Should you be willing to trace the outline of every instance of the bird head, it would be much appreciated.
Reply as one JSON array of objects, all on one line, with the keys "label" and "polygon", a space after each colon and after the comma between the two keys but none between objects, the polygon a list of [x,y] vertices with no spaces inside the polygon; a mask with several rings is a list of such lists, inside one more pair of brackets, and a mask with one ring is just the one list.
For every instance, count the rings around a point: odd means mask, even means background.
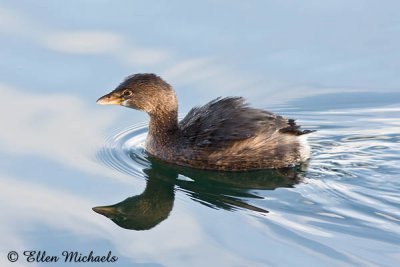
[{"label": "bird head", "polygon": [[165,111],[177,109],[177,101],[173,88],[161,78],[154,74],[136,74],[128,77],[113,91],[101,97],[97,100],[97,104],[108,105],[112,104],[119,105],[139,110],[142,110],[150,114],[155,114],[161,111]]}]

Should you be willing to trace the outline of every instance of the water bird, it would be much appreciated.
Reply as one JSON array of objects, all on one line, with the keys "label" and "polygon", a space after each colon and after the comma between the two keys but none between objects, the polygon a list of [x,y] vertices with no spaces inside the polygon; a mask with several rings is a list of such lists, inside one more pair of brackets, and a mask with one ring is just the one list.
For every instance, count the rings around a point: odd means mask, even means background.
[{"label": "water bird", "polygon": [[284,168],[296,166],[308,160],[310,156],[310,148],[306,139],[311,130],[301,130],[294,120],[260,109],[250,107],[242,97],[233,97],[217,98],[202,106],[192,108],[182,120],[178,122],[178,101],[173,87],[157,75],[150,73],[139,73],[128,77],[111,92],[99,98],[96,103],[106,105],[114,104],[146,112],[150,117],[148,134],[145,145],[146,151],[151,155],[166,162],[189,167],[209,170],[232,171],[247,171],[251,170]]}]

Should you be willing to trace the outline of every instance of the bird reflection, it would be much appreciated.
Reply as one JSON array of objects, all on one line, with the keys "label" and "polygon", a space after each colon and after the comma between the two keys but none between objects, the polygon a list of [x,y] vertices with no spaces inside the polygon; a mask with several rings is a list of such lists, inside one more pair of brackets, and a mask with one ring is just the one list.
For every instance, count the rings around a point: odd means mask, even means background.
[{"label": "bird reflection", "polygon": [[302,171],[298,168],[244,172],[225,172],[205,171],[171,165],[161,162],[156,159],[149,158],[150,164],[148,168],[144,169],[147,180],[146,188],[142,194],[130,197],[114,205],[93,207],[94,211],[107,217],[119,226],[127,229],[140,230],[147,230],[154,227],[168,217],[173,207],[175,193],[175,189],[180,190],[188,195],[195,201],[212,208],[229,210],[246,209],[263,213],[269,213],[264,209],[246,202],[251,199],[263,199],[256,192],[259,190],[273,190],[279,187],[291,187],[301,181],[302,177]]}]

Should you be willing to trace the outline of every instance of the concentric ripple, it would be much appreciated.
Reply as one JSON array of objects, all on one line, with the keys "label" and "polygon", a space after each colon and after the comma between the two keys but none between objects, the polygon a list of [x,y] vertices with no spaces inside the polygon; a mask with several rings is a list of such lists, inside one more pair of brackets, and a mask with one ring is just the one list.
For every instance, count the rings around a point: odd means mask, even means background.
[{"label": "concentric ripple", "polygon": [[[299,117],[303,118],[302,124],[312,127],[318,125],[318,131],[311,138],[313,156],[306,175],[308,183],[298,185],[290,193],[301,194],[306,203],[313,203],[319,207],[312,216],[316,214],[330,215],[324,219],[330,220],[334,218],[347,218],[362,225],[372,225],[378,223],[387,227],[400,222],[397,206],[400,200],[394,189],[400,187],[397,175],[400,171],[399,163],[400,155],[400,121],[397,119],[400,113],[399,109],[380,110],[340,110],[342,111],[298,113],[278,111],[291,117]],[[143,170],[151,166],[144,149],[144,143],[147,132],[146,122],[129,127],[110,136],[97,156],[106,165],[121,172],[141,178],[145,177]],[[295,209],[288,209],[285,204],[284,197],[274,202],[271,208],[267,201],[260,204],[269,210],[273,209],[276,213],[287,212],[293,212],[298,213],[298,209],[308,209],[300,206]],[[267,199],[270,193],[260,190],[258,195]]]},{"label": "concentric ripple", "polygon": [[[130,202],[137,199],[150,205],[160,196],[172,196],[159,201],[164,205],[154,204],[155,214],[164,214],[166,219],[173,204],[173,193],[189,196],[180,198],[196,212],[194,201],[212,208],[232,210],[250,210],[251,217],[248,212],[241,215],[257,219],[265,228],[259,228],[272,230],[264,233],[272,236],[277,235],[277,239],[293,244],[301,244],[306,248],[344,264],[365,265],[368,257],[368,247],[384,247],[389,251],[398,246],[400,238],[400,198],[398,192],[400,185],[400,108],[391,106],[371,109],[342,109],[327,111],[302,111],[290,109],[275,109],[275,112],[294,118],[300,118],[299,123],[305,127],[318,130],[309,138],[312,149],[312,159],[300,183],[296,180],[283,180],[276,175],[263,176],[257,180],[257,173],[250,173],[239,177],[232,173],[217,177],[213,171],[199,175],[192,171],[187,175],[178,171],[176,176],[169,170],[162,169],[158,172],[154,169],[144,150],[144,143],[148,128],[145,123],[135,125],[111,135],[97,156],[107,166],[140,179],[149,178],[143,195],[128,198]],[[389,266],[393,259],[393,254],[375,254],[376,265]],[[154,188],[154,180],[160,174],[170,173],[170,180],[163,180],[176,189],[166,186]],[[349,240],[363,249],[354,252],[349,244]],[[126,208],[133,203],[120,202]],[[233,181],[237,184],[230,184],[225,181]],[[169,209],[160,210],[161,206]],[[246,183],[254,178],[253,182]]]},{"label": "concentric ripple", "polygon": [[97,158],[106,165],[120,172],[131,175],[143,177],[143,169],[149,166],[149,161],[147,160],[144,148],[144,144],[147,133],[147,123],[141,123],[139,124],[133,125],[108,137],[105,141],[105,143],[101,150],[97,154]]}]

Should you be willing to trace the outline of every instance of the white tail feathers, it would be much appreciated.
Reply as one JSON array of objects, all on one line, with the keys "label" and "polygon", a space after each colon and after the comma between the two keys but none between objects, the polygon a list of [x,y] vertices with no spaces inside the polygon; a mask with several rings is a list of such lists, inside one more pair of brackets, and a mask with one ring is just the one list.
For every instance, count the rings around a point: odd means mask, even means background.
[{"label": "white tail feathers", "polygon": [[303,162],[309,159],[311,154],[310,152],[311,150],[308,140],[309,134],[306,134],[298,136],[298,139],[300,147],[299,152],[300,150],[300,160]]}]

